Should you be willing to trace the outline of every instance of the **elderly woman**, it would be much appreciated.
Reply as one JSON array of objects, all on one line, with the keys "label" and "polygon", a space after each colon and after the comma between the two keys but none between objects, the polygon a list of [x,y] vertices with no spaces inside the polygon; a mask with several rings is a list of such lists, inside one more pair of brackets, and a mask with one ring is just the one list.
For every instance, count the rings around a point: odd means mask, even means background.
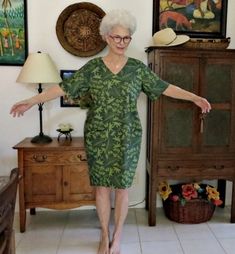
[{"label": "elderly woman", "polygon": [[[162,94],[175,98],[191,101],[201,108],[203,112],[209,112],[211,107],[207,100],[173,85],[169,84],[162,80],[140,61],[133,58],[128,57],[125,53],[131,41],[136,28],[136,20],[131,14],[123,10],[115,10],[105,15],[100,26],[100,34],[107,43],[108,47],[108,51],[107,55],[90,60],[69,79],[46,90],[42,93],[26,100],[17,103],[12,107],[11,112],[14,116],[19,116],[36,104],[44,102],[66,94],[73,99],[80,97],[83,102],[88,106],[88,112],[84,130],[85,144],[88,161],[90,178],[90,184],[96,188],[96,207],[101,226],[101,236],[98,254],[120,254],[120,245],[122,229],[128,212],[128,188],[131,186],[137,165],[139,156],[141,141],[141,125],[137,110],[137,100],[141,92],[144,92],[150,99],[155,100]],[[110,193],[113,188],[115,192],[115,227],[111,240],[109,236],[109,225],[111,209],[110,198]]]}]

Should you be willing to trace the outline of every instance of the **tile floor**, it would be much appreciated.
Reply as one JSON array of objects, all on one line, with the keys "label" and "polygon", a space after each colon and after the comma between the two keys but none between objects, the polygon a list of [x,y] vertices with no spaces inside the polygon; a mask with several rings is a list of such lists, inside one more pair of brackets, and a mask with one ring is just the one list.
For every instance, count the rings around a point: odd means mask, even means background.
[{"label": "tile floor", "polygon": [[[135,208],[129,209],[128,217],[125,224],[122,243],[122,254],[168,254],[172,253],[177,254],[235,254],[235,224],[230,224],[230,209],[227,207],[223,209],[217,208],[213,217],[209,222],[200,224],[188,225],[175,223],[170,221],[164,216],[162,208],[157,209],[157,227],[149,227],[147,223],[147,213],[145,209]],[[99,234],[99,224],[95,210],[81,210],[80,209],[67,211],[54,211],[48,210],[38,211],[35,216],[27,215],[27,225],[25,233],[19,233],[19,221],[18,214],[16,214],[14,227],[16,232],[16,254],[95,254],[98,246]],[[114,226],[111,225],[111,231]]]}]

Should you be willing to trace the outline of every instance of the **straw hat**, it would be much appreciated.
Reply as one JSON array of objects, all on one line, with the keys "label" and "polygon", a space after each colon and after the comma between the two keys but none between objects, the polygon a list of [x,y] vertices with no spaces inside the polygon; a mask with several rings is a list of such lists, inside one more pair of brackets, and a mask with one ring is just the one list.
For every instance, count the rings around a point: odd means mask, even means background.
[{"label": "straw hat", "polygon": [[176,35],[176,34],[172,28],[166,28],[156,32],[153,36],[154,47],[155,46],[167,47],[179,45],[189,41],[190,37],[186,35]]}]

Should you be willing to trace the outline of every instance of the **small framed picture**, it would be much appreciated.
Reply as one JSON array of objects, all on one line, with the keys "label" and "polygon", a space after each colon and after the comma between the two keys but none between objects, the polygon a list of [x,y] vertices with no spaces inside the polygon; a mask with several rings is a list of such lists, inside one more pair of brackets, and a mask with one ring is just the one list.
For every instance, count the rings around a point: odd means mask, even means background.
[{"label": "small framed picture", "polygon": [[153,34],[158,31],[167,27],[171,28],[178,34],[184,34],[189,36],[193,38],[226,38],[227,7],[227,0],[170,0],[172,1],[164,0],[153,0]]},{"label": "small framed picture", "polygon": [[[78,107],[80,106],[79,99],[73,100],[69,98],[65,95],[63,96],[61,96],[60,101],[60,106],[63,107]],[[60,73],[62,80],[65,80],[71,77],[75,72],[75,70],[60,70]]]}]

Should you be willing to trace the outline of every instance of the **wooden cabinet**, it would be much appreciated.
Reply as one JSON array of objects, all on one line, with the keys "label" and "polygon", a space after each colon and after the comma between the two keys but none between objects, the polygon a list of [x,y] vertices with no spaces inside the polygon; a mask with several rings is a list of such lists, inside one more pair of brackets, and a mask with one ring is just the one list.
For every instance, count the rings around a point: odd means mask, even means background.
[{"label": "wooden cabinet", "polygon": [[78,207],[84,205],[95,205],[95,198],[94,189],[90,186],[86,156],[82,138],[74,138],[71,142],[67,140],[58,142],[57,139],[53,139],[53,142],[48,144],[34,144],[30,142],[31,138],[26,138],[13,148],[18,150],[18,166],[22,177],[19,184],[19,196],[20,218],[20,231],[25,232],[26,213],[26,209],[30,209],[32,215],[35,211],[35,207],[41,207],[55,209],[66,209]]},{"label": "wooden cabinet", "polygon": [[[206,50],[188,49],[180,47],[170,48],[163,48],[151,47],[147,49],[149,67],[163,79],[182,88],[202,96],[208,99],[212,106],[212,111],[208,114],[202,114],[199,108],[192,103],[187,101],[173,99],[163,96],[156,102],[148,101],[147,126],[147,203],[146,205],[149,210],[149,225],[156,225],[156,194],[158,182],[163,180],[172,179],[176,179],[184,181],[190,181],[208,179],[220,179],[221,192],[225,189],[224,180],[229,180],[234,182],[235,178],[235,50]],[[235,222],[235,189],[233,186],[233,191],[231,215],[231,222]]]}]

